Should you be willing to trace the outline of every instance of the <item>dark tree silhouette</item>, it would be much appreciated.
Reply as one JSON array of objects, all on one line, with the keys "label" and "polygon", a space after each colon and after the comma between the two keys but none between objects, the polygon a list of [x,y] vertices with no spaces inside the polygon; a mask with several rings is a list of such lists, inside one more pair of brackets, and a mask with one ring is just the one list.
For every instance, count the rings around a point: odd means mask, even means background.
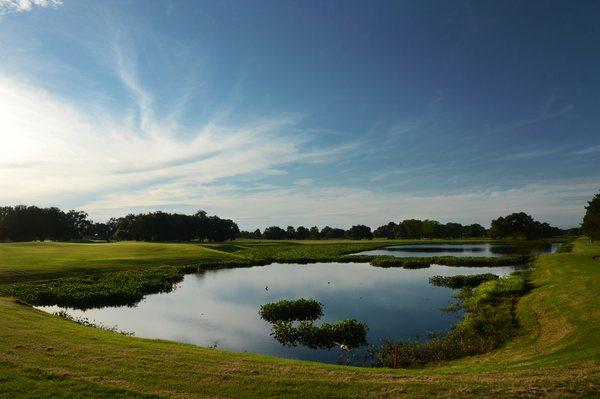
[{"label": "dark tree silhouette", "polygon": [[589,237],[593,241],[600,240],[600,193],[595,195],[591,201],[589,201],[586,207],[586,211],[581,228],[581,232]]}]

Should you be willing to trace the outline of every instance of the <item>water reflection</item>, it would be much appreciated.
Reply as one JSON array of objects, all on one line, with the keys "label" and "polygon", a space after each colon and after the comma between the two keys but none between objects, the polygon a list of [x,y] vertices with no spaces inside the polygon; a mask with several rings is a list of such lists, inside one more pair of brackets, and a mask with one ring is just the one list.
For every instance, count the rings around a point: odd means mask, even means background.
[{"label": "water reflection", "polygon": [[[514,267],[450,267],[434,265],[427,269],[409,270],[398,268],[376,268],[366,264],[317,263],[305,265],[289,264],[276,264],[247,268],[213,270],[186,276],[176,289],[169,293],[149,295],[135,307],[122,307],[95,309],[85,311],[66,309],[67,313],[75,317],[84,317],[109,327],[116,326],[121,330],[133,332],[136,336],[166,339],[239,351],[254,352],[292,358],[336,362],[343,352],[337,348],[330,350],[313,350],[299,347],[289,348],[282,345],[269,336],[271,326],[257,315],[259,306],[267,302],[304,297],[313,298],[324,304],[325,316],[319,321],[330,323],[349,318],[355,318],[369,325],[368,341],[374,345],[388,338],[403,339],[424,338],[429,331],[444,332],[454,324],[460,315],[439,310],[456,301],[451,297],[452,289],[431,286],[427,280],[434,275],[493,273],[503,275],[512,272]],[[57,312],[60,307],[44,307],[46,311]]]},{"label": "water reflection", "polygon": [[460,256],[495,257],[511,254],[531,254],[535,255],[555,252],[561,244],[558,243],[554,244],[527,243],[517,244],[498,244],[485,243],[481,244],[423,244],[392,246],[374,250],[360,252],[352,255],[385,255],[397,257],[421,257],[444,256]]}]

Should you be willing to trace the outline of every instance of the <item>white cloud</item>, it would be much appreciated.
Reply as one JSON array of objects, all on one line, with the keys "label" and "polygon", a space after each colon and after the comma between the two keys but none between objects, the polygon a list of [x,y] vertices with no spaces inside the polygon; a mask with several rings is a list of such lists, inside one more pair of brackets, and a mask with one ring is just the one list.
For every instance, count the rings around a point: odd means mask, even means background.
[{"label": "white cloud", "polygon": [[298,179],[294,181],[294,184],[300,186],[309,186],[313,184],[314,183],[314,179],[308,178],[301,178],[303,179]]},{"label": "white cloud", "polygon": [[413,217],[438,219],[442,221],[477,222],[487,225],[492,217],[523,210],[540,219],[566,227],[579,224],[586,202],[600,187],[598,179],[532,182],[515,189],[469,191],[457,194],[432,194],[377,192],[367,188],[338,185],[326,188],[314,187],[312,179],[298,179],[290,189],[268,185],[226,185],[221,179],[262,176],[285,173],[285,165],[292,162],[319,162],[343,154],[346,147],[309,151],[304,141],[284,133],[297,128],[298,117],[266,118],[244,126],[232,126],[207,122],[185,140],[174,134],[170,126],[151,118],[152,134],[147,134],[105,113],[88,114],[51,94],[11,77],[0,74],[0,191],[0,204],[34,203],[45,205],[76,204],[98,218],[121,215],[132,210],[158,209],[187,211],[198,208],[234,219],[244,228],[264,227],[270,224],[334,225],[344,227],[358,222],[375,226],[389,221]]},{"label": "white cloud", "polygon": [[203,194],[201,198],[195,196],[196,191],[191,187],[165,185],[161,188],[135,190],[124,193],[114,193],[102,200],[85,204],[86,209],[96,209],[99,216],[106,217],[123,213],[131,208],[146,209],[205,209],[236,220],[243,229],[263,228],[270,225],[327,225],[345,227],[360,223],[375,227],[391,220],[397,221],[409,218],[434,219],[444,222],[479,223],[488,227],[491,219],[514,212],[525,211],[537,219],[564,227],[574,227],[580,223],[586,202],[600,187],[599,180],[529,182],[520,188],[489,190],[483,189],[451,194],[399,193],[379,193],[366,188],[339,186],[323,188],[296,187],[288,188],[265,187],[265,189],[251,192],[240,192],[236,187],[224,186],[201,187]]},{"label": "white cloud", "polygon": [[[297,117],[266,118],[241,126],[232,126],[208,122],[190,134],[191,138],[183,140],[176,135],[172,126],[149,117],[148,124],[152,128],[142,131],[105,113],[91,115],[48,93],[0,73],[0,141],[0,203],[45,203],[85,196],[110,199],[113,192],[122,193],[144,186],[147,197],[141,203],[149,201],[161,202],[167,195],[178,203],[196,201],[203,196],[200,186],[233,176],[281,173],[280,167],[291,162],[316,162],[340,153],[337,149],[313,151],[306,150],[303,142],[285,134],[286,130],[297,125]],[[131,200],[124,199],[117,205],[134,204]]]},{"label": "white cloud", "polygon": [[48,7],[55,8],[63,4],[62,0],[0,0],[0,15],[4,15],[12,13],[18,13],[22,12],[31,11],[35,7],[40,7],[44,8]]}]

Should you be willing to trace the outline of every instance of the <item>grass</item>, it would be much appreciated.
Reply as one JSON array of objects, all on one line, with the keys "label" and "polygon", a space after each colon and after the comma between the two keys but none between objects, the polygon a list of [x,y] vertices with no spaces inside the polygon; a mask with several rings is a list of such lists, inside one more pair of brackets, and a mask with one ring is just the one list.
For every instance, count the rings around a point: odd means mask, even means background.
[{"label": "grass", "polygon": [[[519,301],[515,311],[521,326],[519,334],[502,347],[491,352],[420,370],[365,369],[280,359],[259,355],[236,353],[164,341],[135,338],[87,327],[38,311],[9,298],[0,298],[0,397],[190,397],[213,398],[342,398],[447,397],[596,397],[600,387],[600,299],[597,294],[600,276],[600,245],[592,245],[583,240],[577,240],[572,252],[538,257],[531,278],[532,290]],[[62,262],[28,253],[30,262],[15,262],[16,257],[3,247],[23,244],[0,244],[0,276],[14,278],[15,272],[23,279],[38,279],[55,271],[61,275],[72,275],[107,269],[158,266],[174,258],[166,251],[159,262],[142,253],[143,260],[133,259],[120,265],[113,260],[106,262],[104,267],[70,259],[69,253],[57,253]],[[213,257],[218,253],[220,260],[237,256],[249,245],[237,242],[243,249],[230,252],[212,250],[184,258],[180,263],[195,264],[204,256]],[[95,254],[100,264],[106,254]],[[195,244],[169,244],[196,248]],[[114,259],[124,254],[117,248]],[[93,244],[63,244],[68,245],[97,245]]]},{"label": "grass", "polygon": [[231,254],[191,243],[156,243],[134,242],[100,243],[77,243],[36,242],[32,243],[10,243],[0,244],[0,284],[19,281],[28,281],[120,270],[136,269],[141,267],[175,265],[186,265],[209,261],[220,261],[238,258]]}]

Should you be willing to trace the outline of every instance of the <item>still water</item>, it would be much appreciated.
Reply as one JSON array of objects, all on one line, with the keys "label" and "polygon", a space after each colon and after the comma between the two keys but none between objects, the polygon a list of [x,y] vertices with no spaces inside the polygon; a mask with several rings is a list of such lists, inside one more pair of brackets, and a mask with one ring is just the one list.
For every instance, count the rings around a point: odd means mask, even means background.
[{"label": "still water", "polygon": [[483,243],[481,244],[426,244],[408,245],[392,246],[379,249],[361,252],[352,255],[385,255],[397,257],[416,257],[449,256],[464,257],[468,256],[483,257],[498,257],[510,254],[532,254],[536,255],[555,252],[561,243],[526,245],[517,245],[499,244]]},{"label": "still water", "polygon": [[[243,352],[252,352],[284,357],[338,363],[342,355],[349,356],[339,348],[328,350],[314,350],[300,347],[286,348],[270,336],[270,325],[259,317],[258,310],[262,304],[282,299],[313,298],[323,303],[324,316],[319,322],[334,322],[349,318],[355,318],[367,324],[369,329],[367,338],[370,344],[378,344],[387,339],[404,340],[425,338],[428,332],[440,333],[449,329],[461,315],[440,310],[456,301],[452,296],[453,290],[429,285],[428,278],[435,275],[445,275],[491,273],[505,275],[513,271],[515,267],[451,267],[436,265],[424,269],[408,270],[400,268],[377,268],[365,263],[317,263],[308,265],[290,264],[274,264],[256,267],[214,270],[189,275],[170,293],[149,295],[135,307],[114,307],[83,311],[56,307],[41,307],[44,311],[55,312],[62,310],[75,317],[84,317],[96,323],[130,332],[140,337],[165,339]],[[359,362],[365,351],[350,354],[353,363]]]}]

